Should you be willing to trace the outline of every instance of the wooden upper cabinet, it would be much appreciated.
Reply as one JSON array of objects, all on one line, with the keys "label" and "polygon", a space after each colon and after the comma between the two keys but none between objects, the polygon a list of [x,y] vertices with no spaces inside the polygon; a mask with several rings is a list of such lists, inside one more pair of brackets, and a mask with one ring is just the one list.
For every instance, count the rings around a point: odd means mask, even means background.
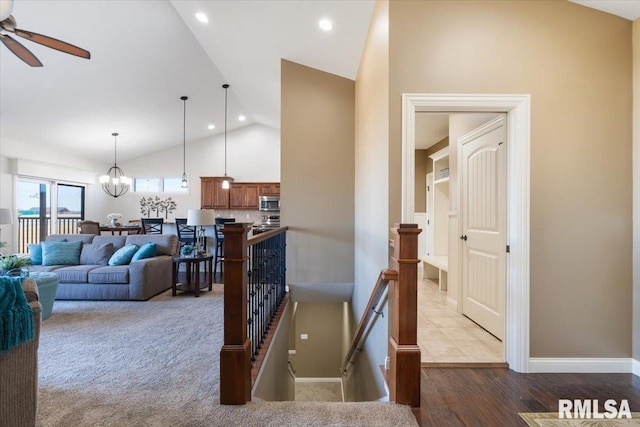
[{"label": "wooden upper cabinet", "polygon": [[[201,177],[201,209],[228,209],[230,206],[230,191],[222,188],[223,177]],[[229,178],[231,182],[233,178]]]},{"label": "wooden upper cabinet", "polygon": [[258,184],[250,183],[232,183],[230,191],[230,209],[258,209]]},{"label": "wooden upper cabinet", "polygon": [[280,195],[280,183],[245,183],[235,182],[230,178],[231,182],[231,186],[229,190],[222,189],[223,177],[201,177],[201,209],[238,209],[257,210],[259,207],[259,196],[264,195]]},{"label": "wooden upper cabinet", "polygon": [[280,193],[280,183],[260,183],[259,186],[259,194],[260,196],[265,195],[279,195]]}]

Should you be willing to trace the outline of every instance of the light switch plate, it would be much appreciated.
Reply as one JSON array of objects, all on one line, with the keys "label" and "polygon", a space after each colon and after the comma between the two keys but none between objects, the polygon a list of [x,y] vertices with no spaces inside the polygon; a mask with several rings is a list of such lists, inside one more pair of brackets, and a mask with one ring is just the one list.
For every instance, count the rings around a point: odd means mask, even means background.
[{"label": "light switch plate", "polygon": [[308,334],[301,334],[301,337],[300,335],[301,340],[307,340],[308,338]]}]

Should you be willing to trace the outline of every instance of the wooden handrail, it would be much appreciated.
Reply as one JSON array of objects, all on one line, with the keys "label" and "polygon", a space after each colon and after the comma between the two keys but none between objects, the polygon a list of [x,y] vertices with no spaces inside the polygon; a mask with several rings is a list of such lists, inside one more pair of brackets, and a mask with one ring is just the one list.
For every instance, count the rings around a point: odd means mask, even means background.
[{"label": "wooden handrail", "polygon": [[251,246],[261,242],[268,239],[273,236],[278,234],[289,229],[289,226],[284,226],[265,232],[259,234],[253,235],[247,239],[248,243],[248,246]]},{"label": "wooden handrail", "polygon": [[362,316],[348,352],[341,368],[341,374],[345,376],[357,348],[362,345],[361,340],[366,339],[365,332],[368,329],[371,319],[376,312],[375,310],[379,303],[389,282],[398,279],[398,272],[394,270],[382,270],[379,275],[364,312]]}]

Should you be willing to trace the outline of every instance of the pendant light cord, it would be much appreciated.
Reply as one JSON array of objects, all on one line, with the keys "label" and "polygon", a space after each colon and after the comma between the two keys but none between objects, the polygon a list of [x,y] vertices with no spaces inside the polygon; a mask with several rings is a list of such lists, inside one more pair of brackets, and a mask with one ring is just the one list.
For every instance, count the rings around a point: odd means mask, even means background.
[{"label": "pendant light cord", "polygon": [[112,136],[114,136],[114,166],[117,167],[117,139],[118,133],[113,133]]},{"label": "pendant light cord", "polygon": [[225,166],[224,171],[225,169],[225,173],[224,174],[226,178],[227,172],[227,104],[228,100],[227,95],[227,90],[229,86],[227,83],[222,86],[225,90],[225,105],[224,124],[225,128],[224,137],[224,148]]}]

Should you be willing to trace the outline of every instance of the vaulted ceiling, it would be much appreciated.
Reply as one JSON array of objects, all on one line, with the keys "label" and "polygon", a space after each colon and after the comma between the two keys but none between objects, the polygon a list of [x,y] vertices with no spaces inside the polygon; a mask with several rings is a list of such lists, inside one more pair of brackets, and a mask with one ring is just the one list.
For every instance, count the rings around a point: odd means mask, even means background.
[{"label": "vaulted ceiling", "polygon": [[[0,45],[0,137],[4,140],[54,146],[93,159],[111,162],[113,158],[113,132],[118,132],[118,160],[125,160],[182,144],[183,132],[183,104],[179,97],[187,95],[186,143],[224,131],[224,83],[230,83],[228,123],[229,130],[256,123],[280,128],[280,62],[282,58],[352,79],[356,75],[374,4],[374,0],[247,0],[243,1],[167,0],[80,1],[76,0],[14,0],[12,13],[21,28],[54,37],[90,50],[92,59],[85,60],[15,37],[42,61],[44,67],[32,68],[22,62],[4,47]],[[633,19],[640,17],[640,1],[587,1],[575,2]],[[317,23],[324,18],[332,20],[333,30],[325,33]],[[205,25],[195,18],[197,12],[205,13],[209,22]],[[243,123],[237,119],[240,115],[247,117]],[[2,7],[11,2],[0,0]]]}]

